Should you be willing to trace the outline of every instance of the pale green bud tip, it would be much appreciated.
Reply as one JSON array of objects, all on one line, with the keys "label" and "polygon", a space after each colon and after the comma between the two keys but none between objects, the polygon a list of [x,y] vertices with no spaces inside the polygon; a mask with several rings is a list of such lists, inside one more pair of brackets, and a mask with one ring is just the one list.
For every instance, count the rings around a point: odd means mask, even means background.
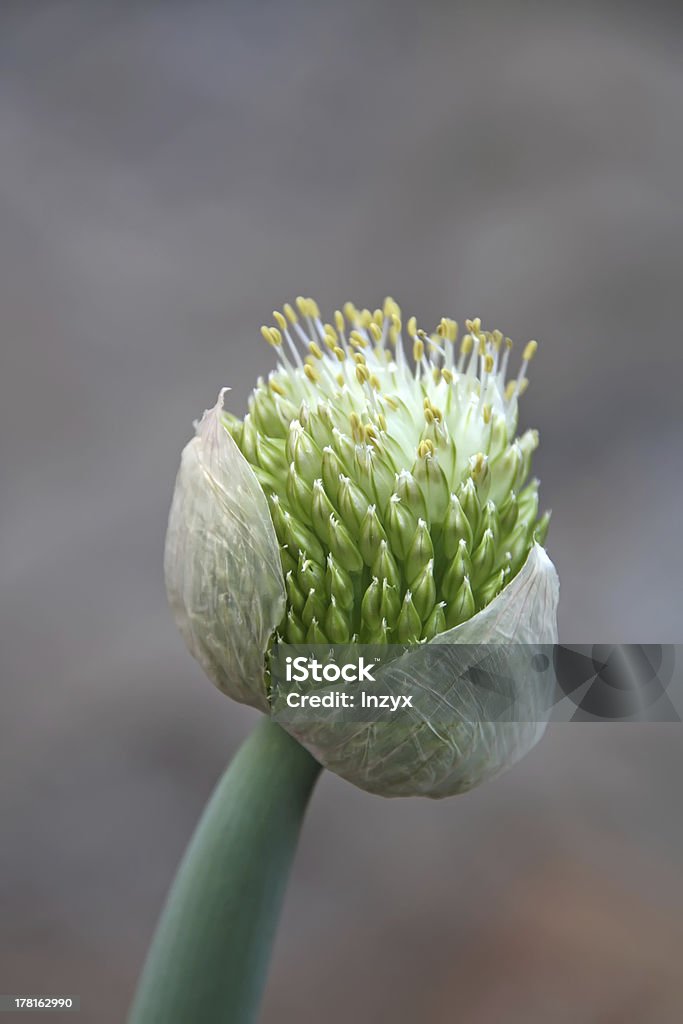
[{"label": "pale green bud tip", "polygon": [[[264,327],[261,334],[276,352],[279,367],[253,391],[244,423],[232,418],[225,423],[268,496],[285,572],[301,554],[325,571],[315,597],[326,613],[305,615],[299,596],[309,590],[295,575],[287,590],[287,610],[277,632],[287,642],[310,630],[313,617],[319,634],[328,639],[347,634],[364,640],[381,635],[388,641],[431,639],[437,624],[457,625],[485,607],[519,572],[535,539],[544,537],[547,519],[538,520],[537,481],[525,483],[538,436],[533,430],[516,439],[517,399],[527,385],[526,370],[536,351],[536,342],[527,344],[517,376],[507,379],[511,343],[498,331],[483,331],[479,319],[466,321],[466,333],[457,349],[457,323],[444,318],[430,335],[419,329],[413,317],[405,325],[398,304],[387,298],[381,311],[360,310],[348,303],[326,324],[314,300],[298,298],[296,314],[291,305],[275,316],[277,327]],[[384,581],[392,591],[380,601]]]}]

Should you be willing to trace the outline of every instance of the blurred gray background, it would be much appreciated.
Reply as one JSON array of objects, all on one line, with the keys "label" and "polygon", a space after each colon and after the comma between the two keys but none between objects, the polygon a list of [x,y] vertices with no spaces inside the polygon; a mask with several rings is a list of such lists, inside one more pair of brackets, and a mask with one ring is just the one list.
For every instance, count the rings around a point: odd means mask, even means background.
[{"label": "blurred gray background", "polygon": [[[564,642],[681,641],[681,469],[683,76],[681,15],[663,4],[403,3],[278,4],[25,2],[0,8],[1,631],[2,673],[0,990],[82,994],[84,1022],[121,1022],[174,868],[214,782],[256,717],[214,692],[184,649],[165,604],[161,567],[165,524],[179,454],[196,416],[229,384],[231,409],[241,413],[256,376],[272,364],[258,329],[275,307],[302,291],[330,311],[348,297],[374,307],[388,292],[425,323],[477,315],[520,341],[541,340],[521,423],[542,430],[537,463],[544,503],[555,510],[548,544],[562,580],[560,632]],[[546,1024],[667,1024],[683,1018],[680,952],[683,940],[682,726],[556,725],[535,753],[509,775],[467,796],[440,803],[373,799],[328,775],[318,785],[299,852],[271,972],[262,1020]]]}]

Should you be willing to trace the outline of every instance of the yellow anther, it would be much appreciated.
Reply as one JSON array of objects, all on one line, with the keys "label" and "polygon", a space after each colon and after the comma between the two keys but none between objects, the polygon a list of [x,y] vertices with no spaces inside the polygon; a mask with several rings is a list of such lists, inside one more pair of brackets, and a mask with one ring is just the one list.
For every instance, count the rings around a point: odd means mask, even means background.
[{"label": "yellow anther", "polygon": [[424,459],[433,456],[434,452],[434,443],[429,439],[425,439],[420,442],[417,449],[417,453],[418,457]]},{"label": "yellow anther", "polygon": [[358,313],[357,309],[353,303],[347,300],[343,307],[343,311],[346,317],[351,324],[355,323],[358,317]]},{"label": "yellow anther", "polygon": [[372,320],[372,314],[370,310],[365,308],[359,312],[358,317],[360,324],[364,329],[368,329]]},{"label": "yellow anther", "polygon": [[338,340],[338,336],[337,332],[332,324],[326,323],[324,326],[324,331],[325,335],[329,335],[335,342]]},{"label": "yellow anther", "polygon": [[487,404],[484,404],[482,410],[482,416],[485,424],[489,424],[491,420],[492,414],[491,406]]},{"label": "yellow anther", "polygon": [[447,368],[442,368],[441,373],[442,378],[448,383],[452,383],[453,379],[453,374],[451,370]]},{"label": "yellow anther", "polygon": [[390,317],[396,316],[400,317],[401,312],[397,302],[390,296],[387,296],[384,301],[383,306],[385,316]]},{"label": "yellow anther", "polygon": [[414,336],[417,332],[417,324],[416,317],[412,315],[409,319],[407,323],[407,331],[410,337]]},{"label": "yellow anther", "polygon": [[325,332],[323,336],[323,342],[326,347],[332,351],[337,347],[337,343],[332,335],[326,332]]},{"label": "yellow anther", "polygon": [[377,422],[380,430],[385,432],[387,429],[387,422],[384,414],[380,412],[377,415]]},{"label": "yellow anther", "polygon": [[413,349],[413,356],[415,361],[420,362],[424,355],[424,341],[420,338],[416,338],[414,342]]},{"label": "yellow anther", "polygon": [[391,315],[391,327],[399,333],[402,325],[400,315],[395,313]]},{"label": "yellow anther", "polygon": [[377,343],[381,342],[382,335],[382,330],[375,320],[370,324],[369,329],[370,333],[373,339]]},{"label": "yellow anther", "polygon": [[352,346],[357,347],[363,349],[367,347],[367,341],[363,337],[358,331],[355,330],[350,333],[349,337],[349,341]]},{"label": "yellow anther", "polygon": [[372,423],[364,424],[364,428],[366,439],[371,441],[377,439],[377,431],[375,427]]},{"label": "yellow anther", "polygon": [[523,354],[523,359],[526,361],[530,361],[534,356],[537,350],[538,346],[538,342],[534,340],[529,341],[525,347]]},{"label": "yellow anther", "polygon": [[384,396],[384,400],[391,410],[396,411],[399,409],[399,404],[393,396],[387,395]]},{"label": "yellow anther", "polygon": [[519,385],[519,396],[523,395],[528,388],[529,382],[528,378],[524,378]]},{"label": "yellow anther", "polygon": [[286,396],[286,391],[276,380],[272,379],[269,382],[269,388],[276,394],[282,396]]},{"label": "yellow anther", "polygon": [[382,309],[376,308],[373,313],[373,320],[380,328],[383,326],[384,318],[384,313]]},{"label": "yellow anther", "polygon": [[479,452],[473,456],[472,469],[472,476],[480,476],[486,465],[487,460],[483,453]]},{"label": "yellow anther", "polygon": [[362,352],[355,352],[351,355],[357,365],[362,365],[366,363],[366,358]]},{"label": "yellow anther", "polygon": [[369,382],[374,391],[379,391],[381,388],[381,384],[379,378],[374,374],[370,374]]},{"label": "yellow anther", "polygon": [[360,384],[364,384],[369,378],[369,372],[366,365],[361,364],[356,365],[356,378]]},{"label": "yellow anther", "polygon": [[336,375],[336,380],[339,386],[343,387],[345,383],[345,379],[343,374],[341,373],[340,373]]},{"label": "yellow anther", "polygon": [[344,362],[346,355],[345,351],[340,347],[334,347],[334,354],[339,361],[340,362]]},{"label": "yellow anther", "polygon": [[294,309],[290,303],[286,303],[283,308],[286,316],[289,320],[292,325],[296,324],[298,321],[298,317]]},{"label": "yellow anther", "polygon": [[471,354],[473,347],[473,340],[472,335],[468,333],[463,336],[461,343],[461,354],[466,355]]},{"label": "yellow anther", "polygon": [[268,327],[264,325],[261,329],[262,335],[267,342],[274,347],[279,347],[282,343],[282,337],[277,328]]},{"label": "yellow anther", "polygon": [[431,407],[431,404],[429,396],[425,396],[423,400],[423,408],[427,409]]},{"label": "yellow anther", "polygon": [[334,320],[337,331],[341,334],[344,332],[345,326],[344,316],[340,310],[335,310],[334,315]]},{"label": "yellow anther", "polygon": [[486,353],[486,340],[485,336],[481,335],[478,338],[478,354],[483,357]]},{"label": "yellow anther", "polygon": [[[400,327],[398,328],[392,324],[390,328],[388,334],[388,338],[390,343],[394,348],[397,344],[400,331]],[[389,355],[388,351],[386,355]]]},{"label": "yellow anther", "polygon": [[310,298],[308,300],[308,305],[309,315],[317,319],[321,318],[320,317],[320,311],[317,303],[314,299]]},{"label": "yellow anther", "polygon": [[500,349],[502,344],[503,338],[502,332],[496,329],[492,333],[492,339],[493,345],[496,351]]},{"label": "yellow anther", "polygon": [[505,397],[506,401],[509,401],[517,390],[517,382],[514,380],[510,380],[507,384],[505,390]]},{"label": "yellow anther", "polygon": [[424,416],[427,423],[430,424],[434,422],[435,418],[434,414],[430,408],[424,408]]},{"label": "yellow anther", "polygon": [[308,300],[301,296],[297,296],[295,302],[301,316],[305,316],[308,315]]},{"label": "yellow anther", "polygon": [[310,364],[306,363],[304,366],[304,372],[309,381],[316,383],[320,379],[320,375],[318,371]]},{"label": "yellow anther", "polygon": [[283,332],[287,329],[287,323],[286,319],[282,313],[278,311],[273,311],[273,316],[280,330]]},{"label": "yellow anther", "polygon": [[493,371],[494,361],[493,357],[490,353],[485,356],[484,362],[484,366],[485,372],[490,373]]},{"label": "yellow anther", "polygon": [[320,348],[316,342],[310,342],[308,348],[309,346],[309,352],[317,359],[323,359],[323,354]]},{"label": "yellow anther", "polygon": [[507,350],[511,350],[513,346],[513,341],[509,337],[505,337],[505,343]]}]

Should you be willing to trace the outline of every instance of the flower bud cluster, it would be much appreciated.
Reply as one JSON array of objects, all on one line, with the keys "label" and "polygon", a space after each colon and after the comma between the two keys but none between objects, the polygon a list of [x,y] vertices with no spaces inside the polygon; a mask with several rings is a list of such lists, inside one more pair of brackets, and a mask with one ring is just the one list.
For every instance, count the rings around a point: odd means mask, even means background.
[{"label": "flower bud cluster", "polygon": [[457,352],[458,324],[445,318],[431,335],[419,329],[413,317],[404,326],[399,306],[390,298],[375,312],[347,305],[325,324],[314,300],[301,298],[274,315],[277,326],[261,328],[264,338],[278,351],[279,367],[256,385],[243,422],[224,412],[223,420],[265,492],[280,548],[287,602],[278,635],[288,643],[424,642],[472,617],[493,600],[522,567],[535,541],[543,544],[549,516],[538,517],[538,480],[529,479],[531,456],[539,441],[535,430],[516,436],[517,400],[526,385],[526,369],[536,350],[536,342],[528,342],[517,377],[506,380],[511,342],[498,331],[482,331],[480,320],[470,320]]}]

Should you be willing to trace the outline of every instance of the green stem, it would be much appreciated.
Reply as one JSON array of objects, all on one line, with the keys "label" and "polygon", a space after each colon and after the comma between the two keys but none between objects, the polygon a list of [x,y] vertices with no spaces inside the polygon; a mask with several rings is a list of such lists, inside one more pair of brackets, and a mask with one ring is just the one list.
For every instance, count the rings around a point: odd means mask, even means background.
[{"label": "green stem", "polygon": [[265,718],[242,746],[212,795],[182,861],[157,928],[129,1018],[129,1024],[251,1024],[256,1018],[278,917],[306,806],[321,766],[278,726]]}]

